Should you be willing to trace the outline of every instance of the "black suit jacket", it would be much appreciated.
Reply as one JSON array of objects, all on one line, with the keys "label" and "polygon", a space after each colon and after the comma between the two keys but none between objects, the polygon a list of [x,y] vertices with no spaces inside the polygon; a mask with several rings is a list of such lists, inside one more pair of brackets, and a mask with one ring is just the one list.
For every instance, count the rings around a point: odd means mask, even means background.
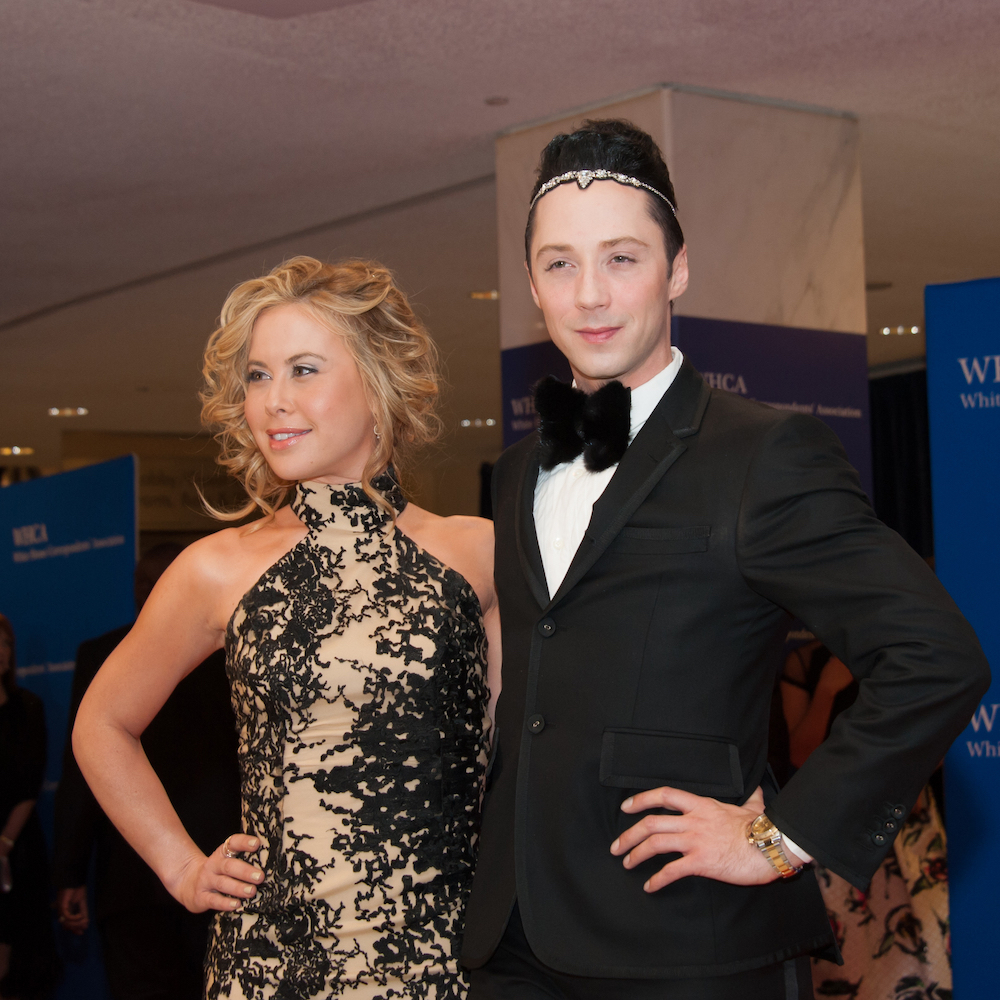
[{"label": "black suit jacket", "polygon": [[[241,829],[236,730],[222,650],[216,652],[182,681],[142,735],[143,748],[187,831],[202,850],[209,854],[229,835]],[[85,781],[72,751],[71,734],[80,703],[96,672],[132,627],[128,625],[81,644],[76,659],[62,776],[55,797],[55,830],[53,856],[53,878],[56,889],[85,885],[92,852],[96,846],[95,917],[99,918],[136,907],[178,906],[158,878],[105,817]]]},{"label": "black suit jacket", "polygon": [[[813,874],[757,887],[742,887],[691,876],[649,896],[640,887],[665,861],[660,856],[628,872],[608,851],[612,841],[638,818],[621,813],[620,803],[636,790],[669,785],[737,804],[763,784],[769,817],[817,860],[859,887],[866,887],[930,773],[967,720],[989,682],[989,670],[972,630],[921,558],[876,518],[835,435],[817,419],[776,410],[709,387],[687,362],[627,452],[595,508],[586,535],[558,592],[549,600],[533,523],[533,495],[539,467],[534,435],[505,452],[495,470],[496,577],[503,631],[503,688],[497,711],[498,745],[485,801],[478,867],[468,910],[463,962],[474,968],[486,962],[497,946],[516,897],[530,945],[543,962],[564,973],[617,978],[721,975],[770,964],[829,944],[832,936]],[[856,705],[836,720],[829,738],[779,793],[766,767],[769,709],[790,612],[805,621],[861,681]]]}]

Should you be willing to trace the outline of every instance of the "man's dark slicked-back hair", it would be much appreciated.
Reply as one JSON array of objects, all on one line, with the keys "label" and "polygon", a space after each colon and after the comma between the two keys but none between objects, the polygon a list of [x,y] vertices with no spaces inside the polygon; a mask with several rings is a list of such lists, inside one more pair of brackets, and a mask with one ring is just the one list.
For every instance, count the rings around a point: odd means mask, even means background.
[{"label": "man's dark slicked-back hair", "polygon": [[[572,133],[557,135],[550,141],[541,154],[532,200],[544,183],[561,174],[574,170],[601,169],[622,173],[637,179],[659,191],[676,207],[677,203],[668,169],[660,150],[651,136],[627,120],[620,119],[584,120],[583,127]],[[654,195],[644,191],[649,201],[650,214],[663,231],[668,261],[670,265],[684,244],[684,234],[669,206]],[[525,235],[525,254],[530,268],[530,251],[535,211],[533,207],[529,212]],[[610,180],[594,183],[615,183]]]}]

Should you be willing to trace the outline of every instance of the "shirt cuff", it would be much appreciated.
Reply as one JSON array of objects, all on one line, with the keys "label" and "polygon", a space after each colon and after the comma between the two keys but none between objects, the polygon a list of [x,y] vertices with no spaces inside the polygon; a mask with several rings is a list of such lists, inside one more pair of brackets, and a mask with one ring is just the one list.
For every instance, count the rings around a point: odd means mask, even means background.
[{"label": "shirt cuff", "polygon": [[788,859],[794,863],[797,860],[807,863],[812,863],[814,859],[805,850],[800,847],[790,838],[782,833],[782,844],[786,851],[786,853],[792,856]]}]

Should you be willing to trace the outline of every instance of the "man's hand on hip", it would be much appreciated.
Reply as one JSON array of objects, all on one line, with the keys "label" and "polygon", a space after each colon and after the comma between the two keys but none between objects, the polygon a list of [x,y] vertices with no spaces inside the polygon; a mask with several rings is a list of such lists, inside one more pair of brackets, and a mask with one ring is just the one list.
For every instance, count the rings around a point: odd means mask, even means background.
[{"label": "man's hand on hip", "polygon": [[683,856],[668,863],[645,883],[644,891],[654,892],[684,877],[695,875],[739,885],[759,885],[773,881],[779,876],[766,858],[747,838],[748,825],[765,810],[761,787],[740,807],[670,787],[662,787],[640,793],[622,802],[621,811],[633,814],[656,808],[675,810],[679,815],[647,815],[621,835],[611,846],[611,854],[624,855],[623,865],[630,869],[659,854],[679,853]]}]

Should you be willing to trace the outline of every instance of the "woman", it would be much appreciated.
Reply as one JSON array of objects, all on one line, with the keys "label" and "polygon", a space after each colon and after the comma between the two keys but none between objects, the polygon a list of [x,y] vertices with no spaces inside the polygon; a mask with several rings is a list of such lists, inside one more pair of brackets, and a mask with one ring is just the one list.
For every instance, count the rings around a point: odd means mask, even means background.
[{"label": "woman", "polygon": [[45,844],[35,805],[42,785],[46,759],[46,729],[42,699],[16,685],[15,633],[8,618],[0,613],[0,998],[28,998],[44,994],[56,981],[57,961],[49,911],[48,867]]},{"label": "woman", "polygon": [[[925,787],[909,816],[903,818],[893,846],[875,875],[866,894],[826,868],[817,867],[817,877],[844,962],[840,967],[827,960],[813,958],[812,968],[816,996],[844,996],[862,1000],[945,1000],[952,992],[945,833],[930,786]],[[860,687],[846,665],[817,640],[790,652],[781,679],[784,714],[788,725],[791,765],[799,768],[828,734],[838,714],[853,705]]]},{"label": "woman", "polygon": [[[499,633],[492,579],[492,525],[478,518],[440,518],[405,501],[392,472],[402,446],[429,441],[437,427],[432,407],[438,390],[434,346],[385,268],[358,260],[331,266],[300,256],[231,292],[206,352],[203,420],[221,427],[222,462],[243,482],[251,501],[237,517],[257,508],[266,516],[245,527],[223,530],[188,547],[161,578],[131,632],[100,671],[81,706],[73,740],[81,768],[106,812],[178,900],[192,910],[218,909],[207,960],[208,997],[452,998],[466,995],[455,957],[471,870],[488,736],[486,638],[490,641],[489,684],[495,694],[499,678]],[[206,858],[189,839],[144,757],[138,737],[180,679],[223,644],[239,731],[244,828]]]}]

